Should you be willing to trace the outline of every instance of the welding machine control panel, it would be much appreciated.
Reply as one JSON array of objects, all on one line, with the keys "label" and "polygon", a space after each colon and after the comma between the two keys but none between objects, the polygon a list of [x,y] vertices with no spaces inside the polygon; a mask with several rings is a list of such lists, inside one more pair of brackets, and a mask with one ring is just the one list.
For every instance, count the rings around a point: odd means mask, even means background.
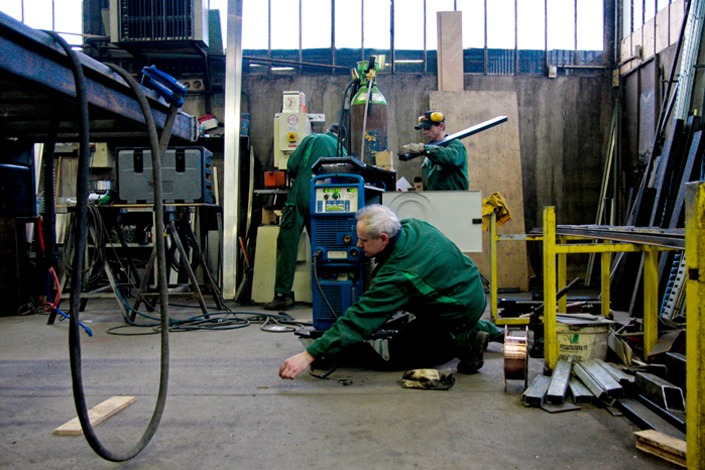
[{"label": "welding machine control panel", "polygon": [[358,186],[333,186],[327,187],[316,187],[315,213],[335,213],[339,214],[348,213],[356,213],[359,208],[359,190]]}]

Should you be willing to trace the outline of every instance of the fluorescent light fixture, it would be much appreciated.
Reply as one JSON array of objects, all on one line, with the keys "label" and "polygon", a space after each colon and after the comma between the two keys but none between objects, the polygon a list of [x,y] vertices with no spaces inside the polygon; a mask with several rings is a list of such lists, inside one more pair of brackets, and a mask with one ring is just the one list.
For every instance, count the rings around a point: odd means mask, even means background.
[{"label": "fluorescent light fixture", "polygon": [[270,69],[273,71],[291,71],[295,69],[292,67],[286,66],[276,67],[274,66]]},{"label": "fluorescent light fixture", "polygon": [[398,59],[394,61],[396,62],[395,63],[401,64],[404,63],[423,63],[423,59]]}]

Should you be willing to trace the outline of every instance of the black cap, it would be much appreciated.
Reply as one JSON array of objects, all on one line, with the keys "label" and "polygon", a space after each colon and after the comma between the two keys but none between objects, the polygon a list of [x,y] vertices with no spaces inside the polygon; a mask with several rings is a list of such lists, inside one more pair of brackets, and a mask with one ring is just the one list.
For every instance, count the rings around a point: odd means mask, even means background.
[{"label": "black cap", "polygon": [[337,134],[335,135],[340,135],[341,138],[344,139],[346,138],[346,131],[345,127],[341,126],[337,123],[333,123],[328,127],[327,131],[330,132]]},{"label": "black cap", "polygon": [[419,116],[417,124],[414,129],[426,129],[430,128],[433,124],[437,124],[445,122],[445,116],[441,112],[434,110],[430,110],[423,113],[425,114]]}]

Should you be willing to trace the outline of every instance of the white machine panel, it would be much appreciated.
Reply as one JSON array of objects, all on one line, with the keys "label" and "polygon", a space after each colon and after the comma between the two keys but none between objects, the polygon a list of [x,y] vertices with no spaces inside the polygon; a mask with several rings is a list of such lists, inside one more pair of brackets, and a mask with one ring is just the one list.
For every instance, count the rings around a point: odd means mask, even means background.
[{"label": "white machine panel", "polygon": [[311,133],[311,124],[305,112],[286,112],[275,114],[274,125],[274,159],[275,167],[281,170],[286,170],[289,157],[305,137]]},{"label": "white machine panel", "polygon": [[442,232],[459,247],[462,252],[482,252],[482,195],[480,191],[422,191],[418,192],[383,192],[382,197],[382,203],[392,209],[400,219],[415,218],[427,221]]}]

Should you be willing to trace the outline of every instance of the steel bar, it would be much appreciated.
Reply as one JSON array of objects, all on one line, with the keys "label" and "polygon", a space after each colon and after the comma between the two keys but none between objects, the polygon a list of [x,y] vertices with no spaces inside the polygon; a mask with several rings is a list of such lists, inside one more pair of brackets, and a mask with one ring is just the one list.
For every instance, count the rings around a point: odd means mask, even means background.
[{"label": "steel bar", "polygon": [[667,368],[667,373],[666,377],[669,382],[682,389],[685,389],[686,379],[686,358],[684,354],[673,352],[666,352],[663,356],[662,360]]},{"label": "steel bar", "polygon": [[550,376],[542,375],[538,375],[532,382],[530,386],[522,393],[522,400],[525,406],[540,406],[545,400],[545,396],[549,388],[551,379]]},{"label": "steel bar", "polygon": [[606,393],[608,397],[617,398],[624,396],[624,390],[622,386],[602,367],[595,360],[591,359],[583,362],[581,364],[585,369]]},{"label": "steel bar", "polygon": [[676,428],[664,419],[659,416],[637,400],[632,398],[623,398],[616,401],[616,406],[633,422],[642,429],[651,429],[679,439],[685,439],[685,434]]},{"label": "steel bar", "polygon": [[590,391],[581,381],[574,377],[569,380],[569,388],[574,404],[587,403],[591,403],[593,400],[593,395]]},{"label": "steel bar", "polygon": [[685,249],[685,233],[684,229],[663,229],[648,227],[626,227],[604,226],[572,226],[560,225],[555,228],[558,235],[568,235],[632,243],[640,243],[676,249]]},{"label": "steel bar", "polygon": [[596,359],[596,362],[610,374],[622,387],[626,388],[633,387],[635,382],[635,376],[627,373],[619,369],[613,365],[599,359]]},{"label": "steel bar", "polygon": [[573,367],[573,371],[575,375],[591,392],[597,399],[601,400],[607,397],[607,393],[600,385],[587,371],[579,362]]},{"label": "steel bar", "polygon": [[643,395],[638,395],[637,399],[651,410],[682,432],[686,433],[686,420],[685,413],[671,410],[668,410],[654,401]]},{"label": "steel bar", "polygon": [[453,140],[462,139],[486,130],[505,122],[508,120],[507,116],[499,116],[494,118],[447,136],[435,144],[439,146],[444,146]]},{"label": "steel bar", "polygon": [[[452,141],[465,138],[483,131],[507,121],[507,116],[499,116],[494,118],[447,136],[441,140],[431,145],[441,146],[445,146]],[[422,155],[420,154],[416,154],[406,153],[398,156],[401,161],[408,161]]]},{"label": "steel bar", "polygon": [[546,395],[546,401],[550,404],[560,404],[564,403],[568,388],[572,367],[572,361],[559,360],[554,370],[550,385]]},{"label": "steel bar", "polygon": [[642,372],[637,372],[636,377],[636,385],[639,392],[647,398],[665,409],[669,411],[676,411],[685,412],[685,401],[682,390],[669,382],[653,374]]}]

